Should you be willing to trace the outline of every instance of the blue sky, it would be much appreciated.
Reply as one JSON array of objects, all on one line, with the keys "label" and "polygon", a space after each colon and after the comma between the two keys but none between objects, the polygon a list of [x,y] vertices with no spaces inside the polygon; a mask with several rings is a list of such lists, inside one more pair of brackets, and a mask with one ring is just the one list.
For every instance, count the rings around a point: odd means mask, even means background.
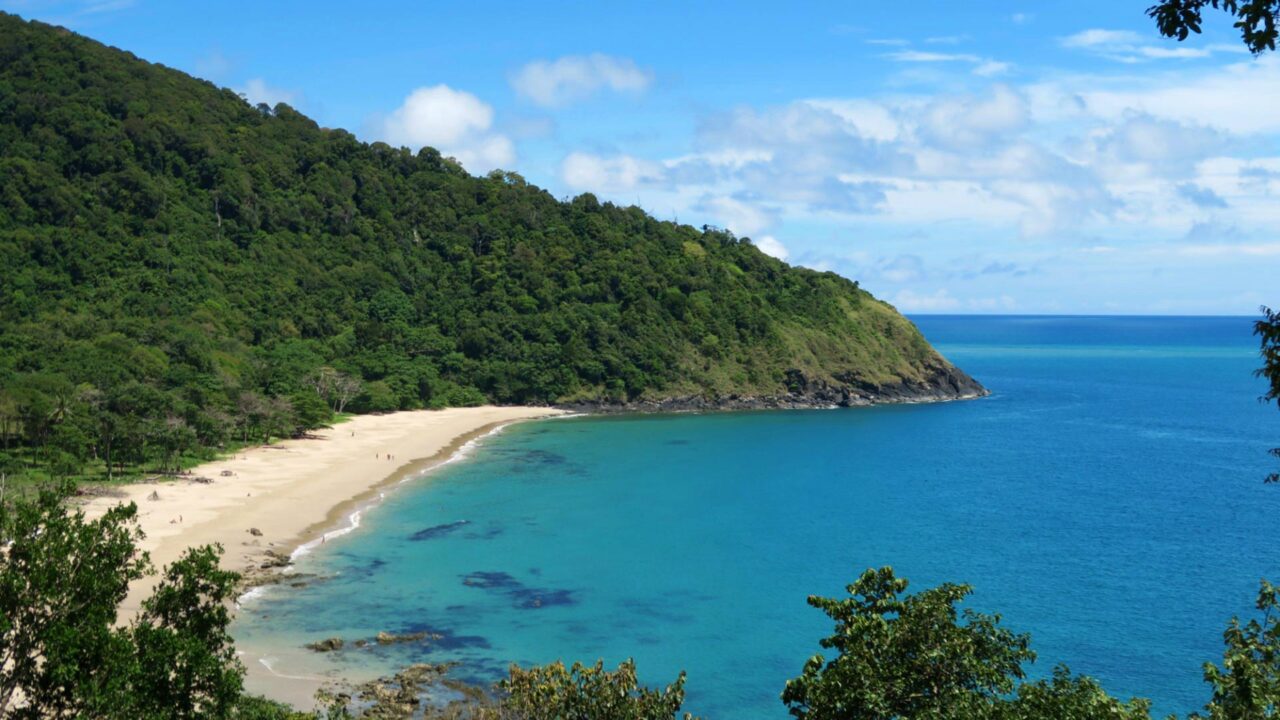
[{"label": "blue sky", "polygon": [[659,217],[725,226],[791,263],[843,273],[908,312],[1252,314],[1260,303],[1278,304],[1280,202],[1280,58],[1248,56],[1224,16],[1211,16],[1204,35],[1181,44],[1160,38],[1144,11],[1150,0],[1023,2],[602,2],[298,2],[197,4],[151,0],[0,0],[0,8],[60,25],[268,102],[286,101],[328,126],[348,128],[363,139],[439,147],[478,174],[502,166],[564,197],[587,191],[622,204],[638,204]]}]

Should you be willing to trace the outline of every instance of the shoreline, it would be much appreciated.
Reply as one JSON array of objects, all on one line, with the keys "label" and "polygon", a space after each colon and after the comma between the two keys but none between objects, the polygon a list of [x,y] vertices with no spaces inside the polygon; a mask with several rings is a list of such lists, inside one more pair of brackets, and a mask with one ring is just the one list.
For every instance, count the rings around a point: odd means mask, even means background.
[{"label": "shoreline", "polygon": [[[92,518],[119,503],[135,502],[139,509],[137,520],[146,536],[138,546],[149,553],[157,573],[133,583],[119,611],[118,623],[131,620],[158,580],[159,572],[189,547],[217,543],[223,545],[222,567],[241,573],[242,581],[232,612],[287,576],[296,560],[321,544],[359,529],[361,516],[394,488],[468,456],[477,443],[518,422],[559,417],[637,415],[843,408],[899,404],[924,404],[981,398],[985,392],[950,396],[880,397],[873,401],[844,404],[815,402],[816,398],[789,397],[790,403],[760,402],[761,398],[671,398],[661,402],[618,405],[567,404],[553,407],[501,406],[404,411],[378,415],[358,415],[343,423],[314,431],[306,437],[253,447],[191,469],[187,475],[177,478],[109,487],[107,493],[84,500],[79,506]],[[274,667],[309,655],[296,648],[256,647],[237,641],[237,653],[245,667],[245,690],[306,711],[314,707],[315,692],[355,678],[316,674],[285,674]]]},{"label": "shoreline", "polygon": [[[570,414],[558,408],[483,406],[356,416],[349,421],[313,432],[307,437],[254,447],[196,467],[183,478],[110,487],[111,493],[89,498],[78,506],[92,519],[119,503],[134,502],[138,507],[137,520],[145,535],[138,548],[148,552],[157,571],[177,560],[188,547],[217,543],[223,545],[222,567],[240,573],[246,582],[245,595],[281,568],[280,557],[291,559],[329,538],[354,530],[346,521],[375,503],[388,488],[465,457],[470,444],[513,423]],[[246,668],[246,688],[309,709],[315,691],[323,682],[319,679],[292,678],[271,672],[267,666],[242,654]],[[118,613],[120,622],[131,620],[158,580],[158,573],[133,583]]]}]

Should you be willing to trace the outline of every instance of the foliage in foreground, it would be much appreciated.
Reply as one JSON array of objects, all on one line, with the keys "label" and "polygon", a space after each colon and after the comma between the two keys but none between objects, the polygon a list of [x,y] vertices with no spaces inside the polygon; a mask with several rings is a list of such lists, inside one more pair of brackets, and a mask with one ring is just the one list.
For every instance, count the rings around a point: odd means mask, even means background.
[{"label": "foliage in foreground", "polygon": [[[0,538],[5,548],[0,566],[0,717],[22,720],[39,718],[292,720],[353,717],[345,702],[314,716],[242,694],[243,672],[226,629],[237,575],[218,568],[219,547],[194,548],[167,569],[137,618],[123,628],[114,623],[129,582],[151,572],[148,557],[137,549],[136,507],[122,504],[94,521],[67,507],[67,488],[0,505]],[[832,656],[815,655],[783,690],[782,700],[798,720],[1143,720],[1150,717],[1148,701],[1114,699],[1095,681],[1056,667],[1051,678],[1027,682],[1023,666],[1034,659],[1028,636],[1003,628],[999,617],[957,608],[971,588],[951,583],[907,595],[908,582],[886,568],[867,571],[848,588],[848,598],[809,598],[835,622],[834,633],[819,642]],[[684,700],[684,673],[661,691],[640,685],[634,663],[626,660],[614,672],[595,666],[554,664],[526,669],[514,667],[491,695],[473,689],[460,701],[438,709],[421,708],[414,692],[391,697],[376,717],[471,718],[475,720],[676,720]],[[1214,693],[1199,718],[1206,720],[1264,720],[1280,716],[1280,592],[1264,582],[1258,601],[1259,618],[1233,621],[1224,634],[1225,650],[1221,665],[1206,664],[1205,677]]]},{"label": "foliage in foreground", "polygon": [[[671,720],[678,717],[684,698],[685,673],[681,673],[674,683],[659,691],[642,687],[639,683],[634,662],[627,659],[614,671],[605,670],[601,660],[589,668],[577,662],[570,668],[559,662],[526,670],[512,666],[508,678],[498,685],[504,696],[500,711],[492,717],[514,720],[562,720],[572,718],[590,718],[594,720]],[[684,720],[692,720],[692,715],[684,713]]]},{"label": "foliage in foreground", "polygon": [[227,607],[238,576],[218,568],[220,547],[193,548],[166,569],[136,618],[124,628],[114,625],[130,582],[151,573],[149,558],[135,546],[140,537],[134,504],[119,505],[93,521],[65,506],[69,488],[42,491],[35,499],[0,504],[0,540],[5,544],[0,572],[0,716],[7,718],[82,718],[127,719],[261,717],[262,704],[252,713],[239,713],[243,671],[234,655]]},{"label": "foliage in foreground", "polygon": [[[1259,399],[1263,402],[1276,401],[1280,406],[1280,312],[1276,312],[1266,307],[1261,307],[1263,317],[1255,322],[1254,331],[1260,340],[1260,352],[1264,362],[1263,366],[1256,371],[1256,375],[1267,380],[1268,384],[1267,392]],[[1272,473],[1267,478],[1267,482],[1272,483],[1280,482],[1280,473]],[[1280,447],[1268,451],[1274,456],[1280,459]]]},{"label": "foliage in foreground", "polygon": [[1242,41],[1249,50],[1256,54],[1275,49],[1278,35],[1277,20],[1280,16],[1280,0],[1161,0],[1149,9],[1147,14],[1154,19],[1161,34],[1165,36],[1185,40],[1192,34],[1201,34],[1204,8],[1210,8],[1226,12],[1235,21],[1233,25],[1240,33]]},{"label": "foliage in foreground", "polygon": [[781,699],[799,720],[890,720],[896,718],[1002,719],[1087,717],[1132,720],[1148,717],[1148,703],[1136,699],[1125,703],[1110,697],[1093,680],[1072,676],[1064,666],[1056,669],[1052,680],[1018,684],[1025,676],[1022,664],[1035,660],[1028,635],[1016,634],[1000,625],[1001,618],[955,607],[971,592],[970,586],[947,584],[905,596],[908,583],[889,568],[868,570],[848,588],[849,598],[810,597],[808,602],[835,621],[834,634],[821,640],[821,647],[837,652],[830,660],[820,654],[809,659],[800,676],[787,682]]}]

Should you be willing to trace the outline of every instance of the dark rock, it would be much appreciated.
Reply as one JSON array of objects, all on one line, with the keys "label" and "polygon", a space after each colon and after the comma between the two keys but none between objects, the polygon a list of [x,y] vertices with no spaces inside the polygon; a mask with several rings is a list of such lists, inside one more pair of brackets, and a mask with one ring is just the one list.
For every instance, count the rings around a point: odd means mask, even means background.
[{"label": "dark rock", "polygon": [[786,371],[784,381],[785,393],[755,396],[729,395],[702,395],[676,396],[619,403],[601,402],[584,402],[563,404],[558,407],[574,411],[609,412],[699,412],[725,410],[802,409],[952,401],[983,397],[990,394],[987,389],[959,368],[940,360],[927,366],[922,380],[904,380],[883,384],[868,382],[851,373],[835,373],[831,381],[810,377],[797,368]]},{"label": "dark rock", "polygon": [[[430,634],[424,631],[402,634],[396,634],[384,631],[380,631],[375,638],[378,645],[387,645],[414,642],[420,641],[428,638]],[[438,640],[442,636],[436,635],[431,635],[432,639]]]},{"label": "dark rock", "polygon": [[499,588],[508,589],[521,587],[521,583],[508,573],[502,572],[486,572],[482,571],[469,574],[463,578],[463,584],[468,586],[488,589],[493,588]]},{"label": "dark rock", "polygon": [[512,598],[516,601],[516,606],[523,609],[537,609],[552,606],[562,606],[573,605],[576,601],[571,590],[550,590],[530,588],[524,588],[511,593]]},{"label": "dark rock", "polygon": [[343,639],[337,637],[327,638],[327,639],[307,644],[305,647],[317,652],[329,652],[339,650],[345,645]]},{"label": "dark rock", "polygon": [[434,539],[448,534],[460,528],[470,524],[470,520],[461,520],[450,523],[438,525],[426,528],[412,534],[409,539],[413,541],[420,541]]},{"label": "dark rock", "polygon": [[291,564],[290,558],[287,556],[272,550],[268,550],[264,553],[265,557],[259,568],[266,569],[270,569],[286,567]]}]

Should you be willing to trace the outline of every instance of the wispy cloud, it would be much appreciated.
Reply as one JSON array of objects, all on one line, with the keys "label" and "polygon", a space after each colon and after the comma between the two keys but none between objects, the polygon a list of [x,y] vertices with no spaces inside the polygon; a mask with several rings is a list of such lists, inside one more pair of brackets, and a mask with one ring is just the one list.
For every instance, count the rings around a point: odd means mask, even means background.
[{"label": "wispy cloud", "polygon": [[194,66],[195,74],[211,81],[220,81],[228,75],[232,69],[234,64],[221,50],[214,48],[205,55],[197,59]]},{"label": "wispy cloud", "polygon": [[661,181],[664,175],[664,169],[661,165],[628,155],[602,156],[584,152],[572,152],[561,162],[560,177],[565,184],[576,190],[623,192],[633,190],[643,185]]},{"label": "wispy cloud", "polygon": [[584,56],[567,56],[552,60],[540,60],[527,63],[509,79],[512,86],[518,94],[543,107],[556,107],[585,99],[602,90],[631,93],[644,92],[653,82],[653,73],[638,66],[633,60],[598,53]]},{"label": "wispy cloud", "polygon": [[971,65],[973,74],[985,77],[990,77],[1002,74],[1008,71],[1011,67],[1010,63],[1001,62],[968,53],[953,53],[907,49],[884,54],[886,58],[897,62],[908,63],[954,63]]},{"label": "wispy cloud", "polygon": [[93,14],[114,12],[132,7],[136,4],[136,0],[88,0],[82,4],[82,6],[79,12],[86,14]]},{"label": "wispy cloud", "polygon": [[265,104],[272,107],[279,103],[294,105],[299,104],[300,94],[293,91],[271,86],[263,78],[255,78],[247,81],[243,87],[235,89],[252,105]]},{"label": "wispy cloud", "polygon": [[1191,46],[1160,44],[1151,41],[1147,36],[1132,31],[1095,28],[1086,30],[1061,38],[1060,43],[1065,48],[1087,51],[1119,62],[1130,63],[1164,59],[1188,59],[1207,58],[1217,53],[1245,54],[1246,50],[1236,45],[1215,44],[1204,46]]},{"label": "wispy cloud", "polygon": [[135,7],[138,0],[49,0],[45,2],[36,2],[28,0],[11,0],[6,4],[8,9],[29,14],[39,9],[41,19],[52,24],[72,27],[95,24],[106,16]]}]

